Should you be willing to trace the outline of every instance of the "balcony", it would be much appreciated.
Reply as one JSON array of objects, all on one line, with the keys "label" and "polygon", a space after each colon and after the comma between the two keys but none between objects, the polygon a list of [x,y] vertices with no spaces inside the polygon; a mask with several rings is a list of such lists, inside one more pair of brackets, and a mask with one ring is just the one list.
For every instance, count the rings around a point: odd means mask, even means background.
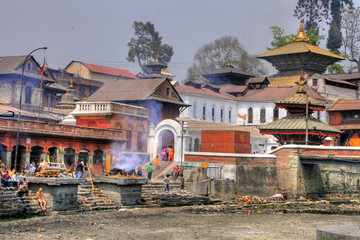
[{"label": "balcony", "polygon": [[145,108],[132,105],[125,104],[112,102],[78,102],[77,101],[75,110],[70,114],[74,116],[97,115],[105,115],[120,114],[138,117],[147,118],[148,118],[148,110]]}]

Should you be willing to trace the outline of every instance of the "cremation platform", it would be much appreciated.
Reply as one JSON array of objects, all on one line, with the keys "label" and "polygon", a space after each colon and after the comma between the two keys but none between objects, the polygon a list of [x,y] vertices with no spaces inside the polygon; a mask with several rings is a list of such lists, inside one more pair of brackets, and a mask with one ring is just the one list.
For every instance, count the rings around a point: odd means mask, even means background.
[{"label": "cremation platform", "polygon": [[73,210],[77,209],[78,205],[77,201],[78,195],[78,185],[85,182],[85,179],[71,178],[56,178],[34,177],[28,177],[28,182],[29,190],[33,191],[34,196],[39,189],[39,188],[43,188],[44,198],[47,202],[47,208],[57,211]]},{"label": "cremation platform", "polygon": [[94,182],[101,191],[108,196],[119,205],[130,206],[139,204],[141,200],[141,195],[142,185],[147,184],[148,181],[147,178],[123,178],[107,176],[95,176]]}]

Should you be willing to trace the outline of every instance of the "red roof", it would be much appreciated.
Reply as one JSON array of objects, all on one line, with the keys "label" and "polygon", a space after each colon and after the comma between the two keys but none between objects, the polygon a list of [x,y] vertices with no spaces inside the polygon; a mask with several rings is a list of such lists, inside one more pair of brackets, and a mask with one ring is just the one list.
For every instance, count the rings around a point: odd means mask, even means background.
[{"label": "red roof", "polygon": [[120,69],[103,66],[86,63],[81,63],[86,67],[90,70],[90,71],[100,73],[117,76],[120,76],[126,78],[131,78],[136,79],[137,77],[129,71],[127,70]]},{"label": "red roof", "polygon": [[334,101],[334,102],[330,107],[328,110],[329,111],[341,111],[356,110],[360,110],[360,99],[343,99],[339,98]]},{"label": "red roof", "polygon": [[179,94],[191,93],[195,94],[208,96],[220,98],[231,100],[233,100],[235,99],[226,94],[220,92],[220,93],[215,92],[210,89],[206,88],[203,88],[199,89],[189,85],[180,85],[182,86],[177,86],[176,89],[177,90]]},{"label": "red roof", "polygon": [[326,76],[325,80],[334,82],[343,84],[347,85],[354,86],[356,87],[357,85],[353,83],[343,80],[334,79],[328,78]]}]

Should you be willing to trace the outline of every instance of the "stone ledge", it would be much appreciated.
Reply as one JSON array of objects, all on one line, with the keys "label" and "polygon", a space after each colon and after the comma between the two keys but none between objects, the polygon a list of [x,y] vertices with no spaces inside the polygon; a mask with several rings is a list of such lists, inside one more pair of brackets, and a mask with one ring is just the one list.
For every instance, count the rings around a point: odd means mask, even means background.
[{"label": "stone ledge", "polygon": [[39,184],[45,184],[53,186],[60,185],[72,185],[76,184],[77,185],[83,183],[85,183],[85,179],[83,178],[51,178],[33,177],[27,177],[28,181],[31,185],[32,183]]},{"label": "stone ledge", "polygon": [[94,182],[99,183],[106,183],[118,185],[142,185],[147,184],[148,181],[147,178],[128,178],[110,177],[96,176],[96,179],[95,177]]},{"label": "stone ledge", "polygon": [[331,240],[335,240],[339,239],[346,240],[360,240],[360,225],[343,225],[339,226],[333,225],[329,225],[327,226],[323,226],[318,228],[317,231],[317,240],[323,240],[321,239]]}]

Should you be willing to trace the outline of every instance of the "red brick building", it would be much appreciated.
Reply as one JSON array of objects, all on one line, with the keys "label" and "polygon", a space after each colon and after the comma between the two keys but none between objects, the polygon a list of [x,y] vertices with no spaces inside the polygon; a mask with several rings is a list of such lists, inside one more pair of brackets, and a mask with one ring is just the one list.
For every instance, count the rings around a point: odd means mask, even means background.
[{"label": "red brick building", "polygon": [[340,139],[338,139],[336,143],[337,145],[356,146],[360,146],[360,99],[347,99],[337,98],[328,109],[329,117],[329,124],[333,126],[342,131]]}]

